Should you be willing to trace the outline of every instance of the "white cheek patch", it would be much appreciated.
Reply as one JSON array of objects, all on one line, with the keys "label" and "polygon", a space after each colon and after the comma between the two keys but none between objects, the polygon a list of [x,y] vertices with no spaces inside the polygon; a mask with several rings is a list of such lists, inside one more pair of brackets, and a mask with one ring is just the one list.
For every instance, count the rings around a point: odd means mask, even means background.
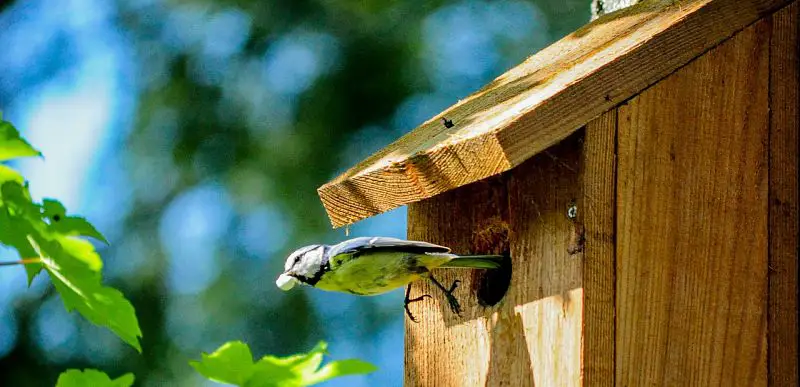
[{"label": "white cheek patch", "polygon": [[307,252],[293,268],[293,272],[298,275],[309,278],[313,277],[321,270],[322,262],[322,253],[324,249],[321,247]]},{"label": "white cheek patch", "polygon": [[298,280],[295,278],[285,274],[281,274],[276,281],[276,286],[282,290],[287,291],[294,287]]},{"label": "white cheek patch", "polygon": [[287,259],[284,266],[284,271],[289,271],[292,267],[296,258],[299,254],[297,252],[293,252]]}]

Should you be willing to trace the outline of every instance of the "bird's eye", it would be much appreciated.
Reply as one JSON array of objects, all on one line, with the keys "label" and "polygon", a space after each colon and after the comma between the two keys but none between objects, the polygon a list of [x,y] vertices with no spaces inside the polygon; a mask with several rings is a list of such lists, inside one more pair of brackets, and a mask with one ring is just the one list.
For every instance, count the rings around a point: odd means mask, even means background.
[{"label": "bird's eye", "polygon": [[293,265],[298,263],[300,259],[300,256],[296,256],[294,260]]}]

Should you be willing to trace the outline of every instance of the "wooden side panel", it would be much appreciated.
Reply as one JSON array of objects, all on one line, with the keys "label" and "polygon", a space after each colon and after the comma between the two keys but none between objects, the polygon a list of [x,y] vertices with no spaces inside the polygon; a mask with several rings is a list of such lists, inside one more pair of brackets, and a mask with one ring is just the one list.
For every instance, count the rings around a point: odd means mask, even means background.
[{"label": "wooden side panel", "polygon": [[668,386],[767,386],[767,225],[769,108],[768,104],[770,24],[761,20],[620,107],[618,120],[617,289],[616,384],[623,386],[663,385]]},{"label": "wooden side panel", "polygon": [[582,177],[584,191],[583,200],[578,203],[578,221],[583,223],[585,234],[585,247],[583,267],[584,305],[583,340],[583,385],[595,387],[614,385],[615,359],[615,286],[616,279],[615,266],[615,231],[614,218],[616,187],[616,150],[617,110],[613,109],[588,124],[586,128]]},{"label": "wooden side panel", "polygon": [[[425,240],[450,246],[457,252],[496,252],[495,248],[510,248],[513,262],[512,280],[506,297],[495,307],[482,307],[477,303],[474,289],[481,273],[439,270],[434,275],[449,283],[457,277],[463,281],[456,294],[464,307],[462,317],[456,317],[445,307],[440,293],[426,283],[414,284],[412,297],[424,293],[433,295],[435,300],[411,305],[411,309],[420,323],[406,322],[406,386],[581,386],[582,368],[582,347],[601,348],[599,344],[582,340],[585,307],[582,280],[584,254],[589,254],[595,267],[608,256],[608,251],[590,254],[595,245],[608,249],[609,231],[594,226],[610,228],[612,220],[598,218],[611,216],[613,208],[608,200],[593,201],[582,196],[582,178],[592,181],[592,192],[599,197],[609,194],[601,185],[600,178],[608,175],[609,167],[599,163],[612,161],[596,141],[608,141],[608,136],[599,132],[605,121],[594,128],[585,145],[581,132],[500,177],[469,185],[409,206],[409,238]],[[487,230],[505,230],[511,238],[506,242],[486,243]],[[603,307],[592,311],[599,328],[613,323],[613,318]],[[588,238],[584,251],[571,251],[583,221]],[[569,220],[567,211],[573,201],[579,204],[578,221]],[[597,289],[603,273],[591,275]],[[607,297],[599,297],[597,302],[608,302]],[[600,372],[609,372],[597,362]],[[581,150],[585,147],[592,150],[584,155]],[[601,318],[612,319],[603,325]]]},{"label": "wooden side panel", "polygon": [[800,384],[798,376],[798,299],[798,127],[800,123],[798,119],[798,66],[800,62],[798,34],[798,14],[800,6],[795,2],[772,16],[772,34],[770,48],[770,108],[771,113],[769,175],[769,256],[769,370],[770,386],[796,386]]}]

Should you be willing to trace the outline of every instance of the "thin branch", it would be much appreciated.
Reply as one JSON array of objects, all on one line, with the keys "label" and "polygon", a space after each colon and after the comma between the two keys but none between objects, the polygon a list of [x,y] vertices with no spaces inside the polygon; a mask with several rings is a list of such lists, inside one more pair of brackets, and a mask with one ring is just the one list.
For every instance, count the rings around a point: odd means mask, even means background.
[{"label": "thin branch", "polygon": [[21,265],[28,264],[41,263],[41,259],[39,258],[26,258],[28,259],[17,260],[19,261],[14,261],[0,262],[0,266],[4,266]]}]

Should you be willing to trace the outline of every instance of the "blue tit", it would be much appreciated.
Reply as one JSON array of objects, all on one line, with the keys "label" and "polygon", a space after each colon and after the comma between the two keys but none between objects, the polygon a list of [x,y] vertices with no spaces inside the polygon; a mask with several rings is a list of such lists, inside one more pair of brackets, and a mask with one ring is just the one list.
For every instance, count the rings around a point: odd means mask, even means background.
[{"label": "blue tit", "polygon": [[286,260],[284,272],[277,278],[276,285],[283,290],[288,290],[298,283],[329,291],[334,291],[360,295],[374,295],[381,294],[406,285],[405,310],[411,320],[415,321],[408,308],[408,304],[431,296],[426,295],[413,299],[409,299],[411,282],[425,277],[444,293],[451,309],[456,314],[460,314],[460,305],[452,293],[460,282],[456,280],[449,289],[440,284],[431,274],[431,270],[437,268],[460,268],[495,269],[500,267],[503,257],[496,255],[458,255],[450,253],[450,248],[425,242],[411,241],[385,237],[361,237],[344,241],[335,245],[309,245],[296,250]]}]

